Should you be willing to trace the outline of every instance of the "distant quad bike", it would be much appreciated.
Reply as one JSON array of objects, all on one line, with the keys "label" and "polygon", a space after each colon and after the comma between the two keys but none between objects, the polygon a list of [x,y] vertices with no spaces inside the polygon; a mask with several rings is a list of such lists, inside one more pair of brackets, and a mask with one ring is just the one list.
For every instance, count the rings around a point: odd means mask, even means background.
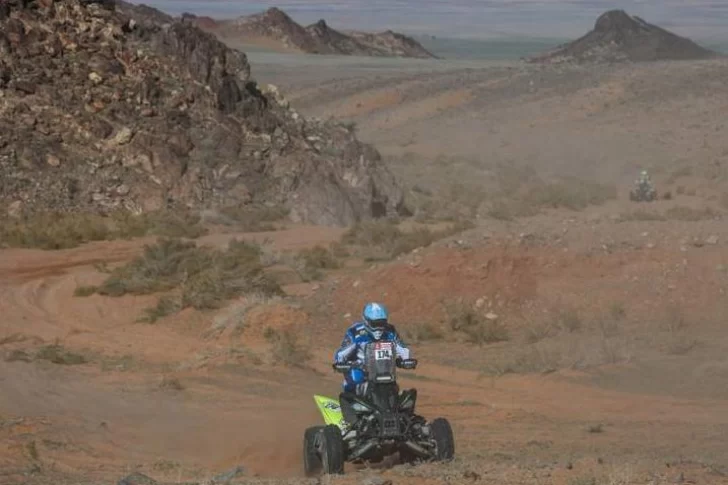
[{"label": "distant quad bike", "polygon": [[657,199],[657,194],[655,190],[651,185],[643,183],[639,185],[630,191],[630,200],[637,202],[649,202],[653,201]]},{"label": "distant quad bike", "polygon": [[[314,399],[323,417],[325,426],[312,426],[305,431],[303,443],[304,467],[307,477],[319,474],[343,474],[345,462],[356,463],[376,463],[398,452],[401,462],[412,463],[419,461],[450,461],[454,454],[454,439],[450,423],[442,417],[429,422],[414,412],[417,393],[416,389],[405,390],[400,393],[396,380],[396,368],[413,369],[418,365],[416,359],[402,360],[395,358],[395,343],[390,341],[377,341],[366,345],[364,362],[358,366],[368,376],[364,391],[358,394],[345,392],[340,394],[341,402],[350,406],[357,419],[349,426],[344,426],[342,410],[337,400],[315,394]],[[350,364],[333,365],[334,371],[345,372],[355,366]]]}]

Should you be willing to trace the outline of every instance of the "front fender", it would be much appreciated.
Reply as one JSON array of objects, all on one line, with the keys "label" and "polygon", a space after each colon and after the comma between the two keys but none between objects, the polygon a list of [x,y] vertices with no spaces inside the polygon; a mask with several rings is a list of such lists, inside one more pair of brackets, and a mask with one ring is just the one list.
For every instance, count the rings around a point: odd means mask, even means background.
[{"label": "front fender", "polygon": [[314,400],[318,408],[322,415],[326,425],[334,425],[340,428],[343,420],[343,415],[338,400],[323,396],[318,395],[314,395]]}]

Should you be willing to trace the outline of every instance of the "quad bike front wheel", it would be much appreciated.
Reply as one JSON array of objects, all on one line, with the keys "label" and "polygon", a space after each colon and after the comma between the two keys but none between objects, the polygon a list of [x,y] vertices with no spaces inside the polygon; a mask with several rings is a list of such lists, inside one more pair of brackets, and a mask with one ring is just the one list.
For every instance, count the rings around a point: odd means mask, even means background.
[{"label": "quad bike front wheel", "polygon": [[430,425],[430,433],[435,442],[436,446],[434,459],[437,461],[447,461],[452,460],[454,453],[454,438],[452,429],[447,419],[443,418],[436,418]]},{"label": "quad bike front wheel", "polygon": [[319,440],[320,438],[321,462],[324,474],[343,474],[344,470],[345,454],[345,448],[340,429],[334,425],[328,425],[320,430]]},{"label": "quad bike front wheel", "polygon": [[304,471],[306,476],[309,477],[313,476],[320,472],[322,467],[322,461],[318,454],[316,443],[317,436],[323,428],[323,426],[314,426],[305,430],[303,444],[303,453]]}]

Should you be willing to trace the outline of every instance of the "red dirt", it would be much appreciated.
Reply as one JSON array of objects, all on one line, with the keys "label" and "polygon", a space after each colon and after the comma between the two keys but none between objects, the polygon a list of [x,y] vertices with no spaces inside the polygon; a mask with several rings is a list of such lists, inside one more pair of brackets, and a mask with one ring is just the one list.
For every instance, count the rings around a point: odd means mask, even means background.
[{"label": "red dirt", "polygon": [[[427,341],[413,346],[422,364],[413,377],[403,372],[402,385],[418,387],[420,411],[428,417],[447,416],[454,425],[460,460],[448,468],[424,467],[409,479],[396,469],[380,472],[399,483],[443,483],[444,476],[475,471],[488,483],[543,483],[566,484],[579,475],[631,469],[630,483],[645,483],[644,477],[657,473],[672,478],[681,472],[702,483],[728,483],[701,463],[721,463],[725,448],[727,394],[719,392],[726,340],[717,329],[727,279],[716,267],[726,258],[722,245],[693,248],[687,253],[671,247],[593,252],[575,230],[582,249],[568,249],[548,244],[479,243],[468,249],[433,247],[371,270],[345,269],[333,275],[298,309],[292,301],[266,303],[237,318],[236,304],[218,313],[182,312],[151,325],[134,322],[153,297],[72,297],[75,286],[96,283],[103,277],[91,267],[92,262],[129,259],[140,250],[142,241],[100,243],[60,252],[7,250],[0,252],[0,311],[4,315],[0,333],[1,352],[7,358],[14,349],[34,353],[42,343],[58,342],[91,358],[89,365],[61,366],[43,362],[0,362],[0,466],[15,480],[35,462],[59,472],[112,481],[137,466],[152,476],[178,481],[220,472],[239,464],[268,477],[300,477],[300,437],[306,426],[319,422],[311,395],[338,393],[339,377],[330,373],[329,359],[345,328],[366,299],[386,301],[400,330],[422,321],[443,323],[442,298],[482,299],[482,311],[495,311],[513,332],[511,342],[482,347],[450,341]],[[639,353],[628,361],[581,370],[558,369],[548,375],[484,377],[481,371],[491,358],[528,348],[520,333],[550,311],[574,307],[585,319],[605,313],[617,301],[627,310],[622,337],[631,338]],[[680,356],[662,355],[642,340],[653,334],[653,325],[673,304],[690,316],[690,336],[700,339],[703,351]],[[271,363],[265,328],[292,329],[315,353],[309,368],[289,369]],[[303,229],[269,234],[277,248],[297,248],[335,241],[332,232]],[[701,376],[683,393],[638,387],[674,371],[676,383],[688,375]],[[595,330],[588,326],[574,337],[576,345],[586,345]],[[178,379],[182,390],[159,387],[164,377]],[[205,241],[222,245],[230,235],[209,237]],[[603,433],[587,433],[588,427],[602,423]],[[228,322],[244,322],[239,332]]]}]

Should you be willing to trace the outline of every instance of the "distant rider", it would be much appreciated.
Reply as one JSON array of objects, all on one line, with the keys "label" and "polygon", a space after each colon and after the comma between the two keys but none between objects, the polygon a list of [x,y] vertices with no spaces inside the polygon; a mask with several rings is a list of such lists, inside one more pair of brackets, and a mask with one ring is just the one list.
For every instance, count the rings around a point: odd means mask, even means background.
[{"label": "distant rider", "polygon": [[[361,363],[364,359],[364,349],[366,344],[383,339],[394,342],[398,359],[406,360],[410,359],[410,350],[399,336],[394,326],[388,322],[389,318],[387,309],[381,304],[374,302],[365,304],[362,314],[363,320],[355,322],[348,328],[340,347],[334,354],[334,364],[353,363]],[[362,369],[354,367],[345,373],[345,379],[342,386],[344,393],[350,393],[363,394],[366,382],[366,375]],[[353,413],[342,399],[342,410],[345,421],[349,424],[353,423],[354,419]]]},{"label": "distant rider", "polygon": [[649,176],[647,171],[643,169],[640,173],[639,178],[635,181],[635,185],[638,187],[645,187],[651,190],[652,188],[652,183]]}]

